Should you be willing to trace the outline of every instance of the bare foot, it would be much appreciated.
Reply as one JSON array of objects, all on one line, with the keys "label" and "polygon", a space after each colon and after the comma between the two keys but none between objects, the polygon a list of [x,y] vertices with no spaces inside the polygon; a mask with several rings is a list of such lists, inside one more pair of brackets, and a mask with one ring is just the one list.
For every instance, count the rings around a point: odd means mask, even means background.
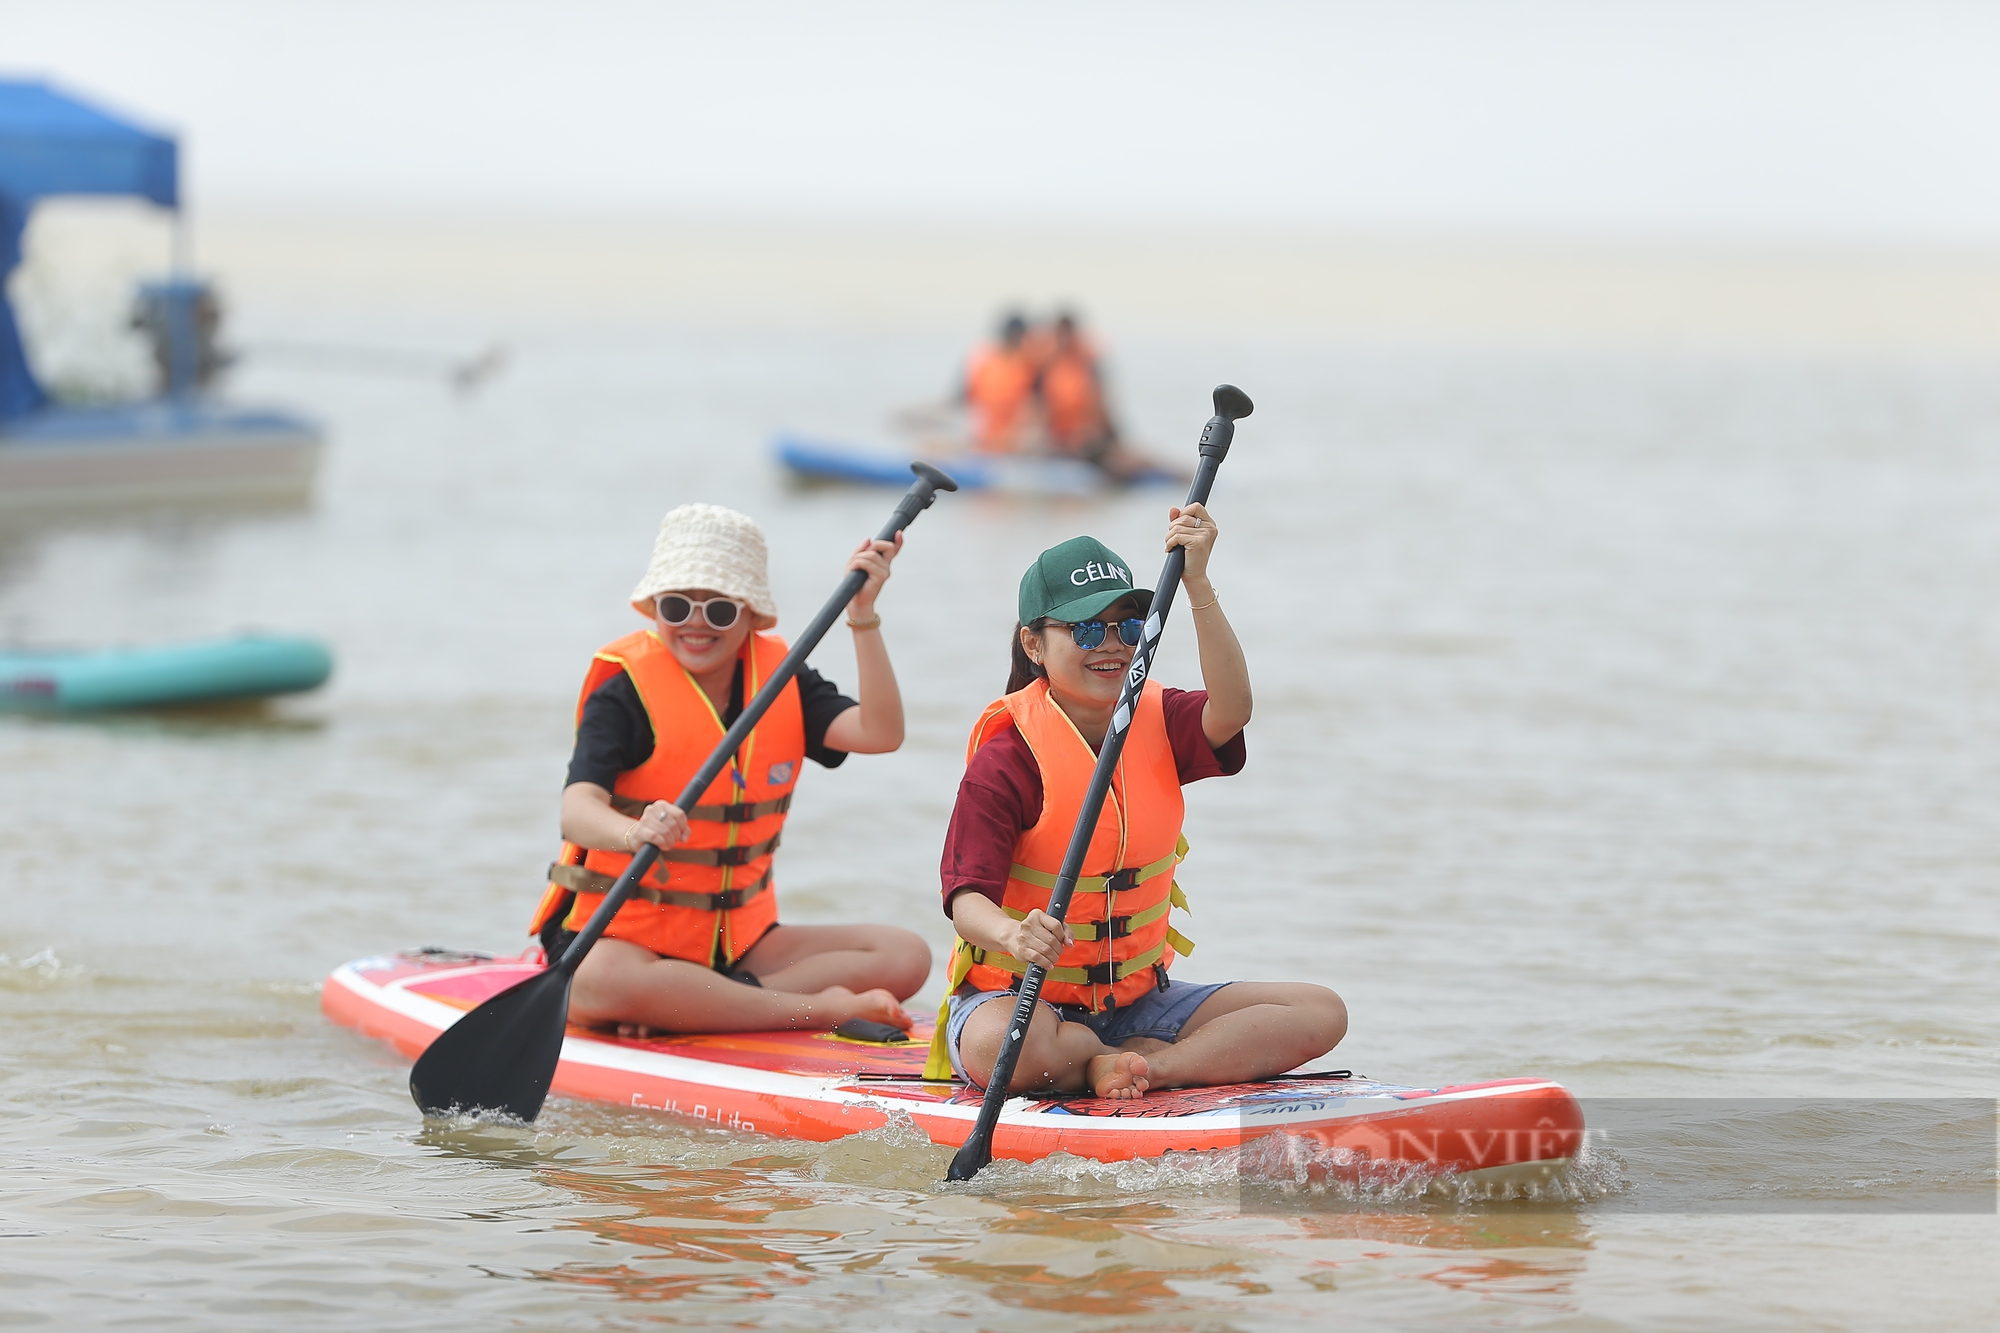
[{"label": "bare foot", "polygon": [[913,1022],[902,1007],[902,1002],[887,991],[863,991],[859,995],[843,987],[827,987],[819,994],[832,1002],[832,1009],[841,1016],[833,1023],[845,1023],[850,1019],[867,1019],[872,1023],[886,1023],[908,1033]]},{"label": "bare foot", "polygon": [[1141,1098],[1149,1085],[1147,1063],[1143,1055],[1129,1051],[1112,1051],[1092,1058],[1087,1065],[1086,1077],[1096,1097],[1114,1099]]}]

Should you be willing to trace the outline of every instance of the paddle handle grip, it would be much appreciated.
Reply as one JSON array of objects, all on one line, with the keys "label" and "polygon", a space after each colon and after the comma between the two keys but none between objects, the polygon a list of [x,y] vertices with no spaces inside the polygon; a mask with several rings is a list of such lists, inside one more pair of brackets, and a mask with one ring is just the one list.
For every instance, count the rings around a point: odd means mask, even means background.
[{"label": "paddle handle grip", "polygon": [[[1059,921],[1064,919],[1100,816],[1184,570],[1185,550],[1178,546],[1167,554],[1142,633],[1074,827],[1046,912]],[[991,1138],[1010,1086],[1046,975],[1041,965],[1031,965],[1023,979],[1015,1010],[988,1081],[974,1129],[951,1164],[947,1179],[968,1180],[991,1159]],[[1198,445],[1199,462],[1184,505],[1206,503],[1217,472],[1233,440],[1234,421],[1253,410],[1249,398],[1233,386],[1221,385],[1214,392],[1216,412],[1205,425]]]},{"label": "paddle handle grip", "polygon": [[[684,789],[675,803],[683,810],[691,808],[707,790],[866,581],[865,572],[852,569],[793,644],[784,659],[727,731],[725,736]],[[660,850],[650,842],[640,848],[586,924],[554,966],[572,974],[658,858]],[[918,477],[873,540],[890,541],[934,502],[937,491],[955,491],[958,485],[949,475],[929,463],[917,462],[911,468]]]}]

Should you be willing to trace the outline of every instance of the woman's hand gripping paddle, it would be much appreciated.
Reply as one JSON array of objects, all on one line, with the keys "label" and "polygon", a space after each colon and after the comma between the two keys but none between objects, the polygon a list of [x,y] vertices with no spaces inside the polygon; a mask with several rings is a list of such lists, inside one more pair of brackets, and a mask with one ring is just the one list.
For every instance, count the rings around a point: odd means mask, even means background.
[{"label": "woman's hand gripping paddle", "polygon": [[[1177,546],[1167,556],[1135,654],[1102,746],[1046,912],[1058,921],[1063,921],[1090,843],[1183,571],[1185,552]],[[1025,974],[1014,1014],[990,1075],[974,1129],[953,1159],[947,1175],[950,1181],[968,1181],[991,1160],[993,1134],[1027,1035],[1046,970],[1035,964]],[[1200,461],[1185,503],[1206,503],[1217,471],[1232,442],[1234,421],[1252,414],[1253,403],[1239,388],[1222,384],[1213,391],[1214,414],[1204,427],[1199,444]]]},{"label": "woman's hand gripping paddle", "polygon": [[[440,1034],[416,1062],[410,1078],[411,1095],[426,1115],[494,1111],[532,1122],[537,1117],[550,1088],[559,1062],[567,1020],[571,981],[577,968],[658,857],[657,847],[644,845],[562,956],[544,971],[477,1006]],[[702,796],[864,583],[864,572],[850,571],[675,802],[683,809],[691,808]],[[875,539],[889,541],[933,503],[936,491],[956,491],[957,483],[938,468],[922,462],[911,465],[918,478]]]}]

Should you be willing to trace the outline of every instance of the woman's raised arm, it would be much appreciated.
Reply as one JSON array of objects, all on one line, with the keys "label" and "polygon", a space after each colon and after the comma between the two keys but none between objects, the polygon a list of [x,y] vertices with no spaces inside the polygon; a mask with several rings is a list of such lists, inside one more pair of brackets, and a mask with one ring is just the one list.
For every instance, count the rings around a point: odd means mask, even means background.
[{"label": "woman's raised arm", "polygon": [[1209,692],[1202,719],[1204,734],[1212,747],[1222,746],[1242,731],[1252,716],[1253,699],[1247,664],[1241,645],[1221,608],[1217,591],[1208,580],[1208,565],[1219,530],[1201,503],[1171,509],[1166,551],[1182,546],[1186,553],[1182,581],[1194,623],[1204,687]]},{"label": "woman's raised arm", "polygon": [[901,549],[904,535],[899,531],[894,542],[864,542],[847,564],[850,570],[863,570],[869,577],[849,605],[846,619],[853,633],[857,667],[857,704],[839,714],[828,727],[824,741],[827,747],[853,753],[885,753],[898,749],[904,738],[904,716],[898,683],[880,630],[881,622],[874,603],[890,572],[890,564]]}]

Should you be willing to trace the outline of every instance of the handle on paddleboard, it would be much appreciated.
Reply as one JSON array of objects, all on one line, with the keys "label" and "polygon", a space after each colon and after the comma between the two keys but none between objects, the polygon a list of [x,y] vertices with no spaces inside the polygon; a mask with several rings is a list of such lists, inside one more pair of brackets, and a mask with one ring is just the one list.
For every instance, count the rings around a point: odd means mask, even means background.
[{"label": "handle on paddleboard", "polygon": [[[1185,550],[1177,546],[1167,555],[1141,635],[1102,746],[1045,913],[1060,922],[1064,920],[1146,680],[1184,570]],[[1047,970],[1031,964],[1023,980],[1016,1007],[990,1075],[973,1130],[950,1163],[947,1180],[969,1181],[991,1160],[993,1134],[1027,1035]],[[1223,384],[1212,391],[1214,413],[1203,428],[1198,446],[1200,459],[1185,504],[1206,503],[1216,475],[1233,442],[1234,422],[1255,410],[1249,397],[1233,385]]]},{"label": "handle on paddleboard", "polygon": [[[577,968],[660,855],[649,842],[639,850],[562,956],[543,971],[482,1003],[442,1032],[415,1063],[410,1080],[411,1095],[426,1115],[498,1111],[530,1123],[539,1114],[559,1063],[571,981]],[[683,810],[691,808],[719,774],[865,582],[865,572],[851,570],[682,791],[676,803]],[[873,540],[890,541],[935,501],[936,492],[958,490],[956,481],[929,462],[910,465],[917,478]]]}]

